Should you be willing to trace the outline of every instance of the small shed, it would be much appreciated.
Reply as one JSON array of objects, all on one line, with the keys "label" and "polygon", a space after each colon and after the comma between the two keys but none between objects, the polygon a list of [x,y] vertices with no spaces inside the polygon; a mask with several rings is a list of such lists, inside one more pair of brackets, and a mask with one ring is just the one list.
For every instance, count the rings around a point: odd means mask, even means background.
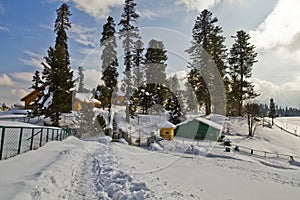
[{"label": "small shed", "polygon": [[196,118],[192,119],[186,121],[179,124],[177,124],[177,126],[175,130],[175,136],[180,137],[191,139],[200,140],[210,140],[217,141],[217,140],[220,135],[221,131],[223,128],[222,126],[216,123],[201,117]]},{"label": "small shed", "polygon": [[176,127],[175,125],[170,122],[166,120],[167,121],[162,122],[164,123],[158,124],[158,126],[160,130],[160,136],[168,140],[169,140],[173,141],[174,139],[174,131]]}]

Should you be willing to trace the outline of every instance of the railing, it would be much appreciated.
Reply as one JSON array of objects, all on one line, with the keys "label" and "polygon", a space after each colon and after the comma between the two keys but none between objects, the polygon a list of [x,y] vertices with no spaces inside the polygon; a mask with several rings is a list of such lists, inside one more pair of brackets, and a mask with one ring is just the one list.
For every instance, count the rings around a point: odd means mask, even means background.
[{"label": "railing", "polygon": [[0,126],[0,160],[9,158],[22,153],[32,150],[37,149],[42,146],[46,143],[50,141],[57,140],[61,141],[70,135],[70,128],[42,127],[26,127],[4,126]]},{"label": "railing", "polygon": [[236,150],[242,154],[253,155],[265,158],[278,158],[294,160],[295,158],[298,160],[300,160],[300,156],[299,155],[291,154],[286,154],[277,152],[273,152],[262,150],[252,148],[236,144],[232,144],[230,145],[234,146],[234,150]]}]

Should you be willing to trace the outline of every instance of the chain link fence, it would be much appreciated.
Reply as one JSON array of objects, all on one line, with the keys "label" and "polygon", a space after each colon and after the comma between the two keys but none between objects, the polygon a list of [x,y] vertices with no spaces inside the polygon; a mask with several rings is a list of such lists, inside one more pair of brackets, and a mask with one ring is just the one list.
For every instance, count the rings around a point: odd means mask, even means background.
[{"label": "chain link fence", "polygon": [[0,126],[0,160],[9,158],[22,153],[32,150],[37,149],[42,146],[46,143],[50,141],[55,141],[53,140],[59,141],[63,140],[71,134],[71,129],[67,128],[45,127],[22,127],[4,126]]}]

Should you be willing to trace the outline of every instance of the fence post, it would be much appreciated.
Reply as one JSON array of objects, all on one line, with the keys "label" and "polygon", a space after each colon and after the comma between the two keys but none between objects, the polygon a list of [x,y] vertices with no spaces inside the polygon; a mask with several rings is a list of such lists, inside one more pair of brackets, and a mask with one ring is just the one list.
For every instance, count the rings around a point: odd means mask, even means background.
[{"label": "fence post", "polygon": [[49,129],[47,128],[46,143],[47,143],[49,139]]},{"label": "fence post", "polygon": [[19,155],[21,152],[22,139],[23,131],[23,127],[21,127],[19,139],[18,152]]},{"label": "fence post", "polygon": [[0,155],[0,160],[2,160],[3,153],[4,141],[5,133],[5,129],[6,128],[2,127],[2,133],[1,140]]},{"label": "fence post", "polygon": [[54,129],[52,129],[52,142],[54,139]]},{"label": "fence post", "polygon": [[41,128],[40,138],[40,142],[39,146],[41,147],[42,146],[42,142],[43,132],[43,128]]},{"label": "fence post", "polygon": [[56,130],[56,138],[55,136],[56,139],[54,140],[58,141],[58,131],[60,130]]},{"label": "fence post", "polygon": [[61,131],[60,136],[60,141],[62,141],[62,136],[63,130],[61,129],[60,133]]},{"label": "fence post", "polygon": [[33,148],[33,144],[34,132],[34,130],[36,129],[32,128],[32,133],[30,146],[30,150],[34,149]]}]

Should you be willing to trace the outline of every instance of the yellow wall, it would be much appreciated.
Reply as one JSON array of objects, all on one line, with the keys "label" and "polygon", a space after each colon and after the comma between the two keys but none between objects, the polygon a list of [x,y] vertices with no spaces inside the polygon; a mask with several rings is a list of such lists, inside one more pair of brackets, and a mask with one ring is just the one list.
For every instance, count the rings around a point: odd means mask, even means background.
[{"label": "yellow wall", "polygon": [[160,131],[160,136],[166,139],[173,141],[174,137],[174,128],[162,128]]}]

